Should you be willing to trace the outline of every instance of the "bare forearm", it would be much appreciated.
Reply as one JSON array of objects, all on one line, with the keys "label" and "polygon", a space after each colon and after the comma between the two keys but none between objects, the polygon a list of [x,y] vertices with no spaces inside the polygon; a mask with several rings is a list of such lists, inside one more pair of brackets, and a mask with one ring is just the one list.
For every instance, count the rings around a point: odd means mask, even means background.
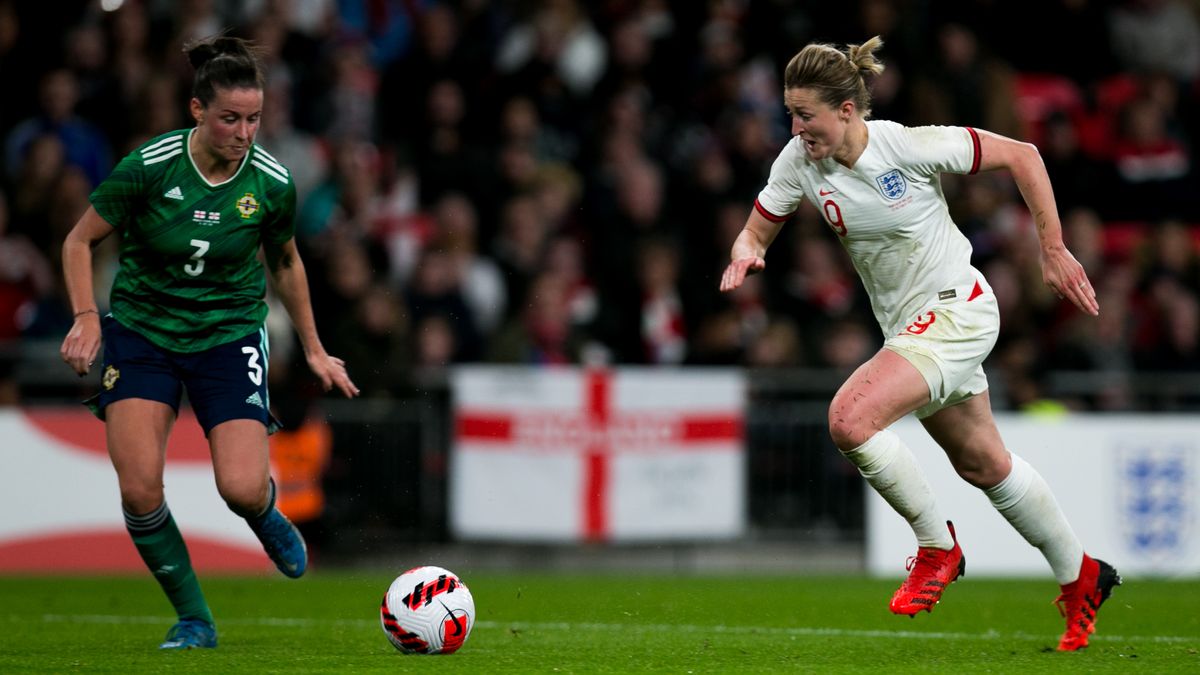
[{"label": "bare forearm", "polygon": [[73,313],[77,314],[96,307],[93,282],[93,257],[90,243],[69,236],[63,244],[63,267],[66,288]]},{"label": "bare forearm", "polygon": [[735,260],[747,258],[763,258],[768,248],[780,231],[782,223],[774,223],[764,218],[755,211],[751,213],[745,226],[736,238],[731,250],[731,259]]},{"label": "bare forearm", "polygon": [[1040,156],[1034,151],[1013,166],[1013,175],[1017,186],[1033,218],[1042,250],[1061,249],[1063,244],[1061,223],[1050,181]]},{"label": "bare forearm", "polygon": [[306,355],[324,352],[317,332],[304,265],[297,256],[279,266],[271,273],[273,286],[289,315],[302,347]]}]

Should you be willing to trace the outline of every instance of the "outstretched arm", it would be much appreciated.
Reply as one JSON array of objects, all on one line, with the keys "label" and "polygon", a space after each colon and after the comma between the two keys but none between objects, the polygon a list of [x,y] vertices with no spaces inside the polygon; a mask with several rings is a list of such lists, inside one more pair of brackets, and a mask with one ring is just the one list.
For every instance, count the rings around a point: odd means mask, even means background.
[{"label": "outstretched arm", "polygon": [[1010,171],[1037,227],[1041,250],[1043,281],[1060,296],[1067,298],[1082,311],[1091,315],[1098,315],[1099,307],[1094,289],[1081,265],[1063,244],[1061,225],[1051,184],[1040,154],[1035,146],[978,129],[980,144],[980,170],[1005,169]]},{"label": "outstretched arm", "polygon": [[300,258],[293,237],[278,247],[265,246],[264,251],[273,286],[288,312],[303,348],[309,367],[321,382],[324,389],[328,391],[335,387],[348,398],[358,396],[359,390],[349,378],[344,361],[327,354],[319,339],[311,306],[310,296],[304,266]]},{"label": "outstretched arm", "polygon": [[737,288],[742,284],[746,276],[765,269],[765,254],[767,249],[781,230],[784,221],[774,222],[764,217],[755,209],[752,210],[745,226],[735,240],[731,250],[731,262],[724,271],[719,287],[721,291],[727,292]]},{"label": "outstretched arm", "polygon": [[101,343],[100,317],[94,297],[92,248],[113,232],[114,228],[97,213],[93,207],[89,207],[67,236],[63,245],[62,262],[66,287],[75,319],[72,327],[61,345],[60,354],[64,361],[81,377],[87,374],[99,351]]}]

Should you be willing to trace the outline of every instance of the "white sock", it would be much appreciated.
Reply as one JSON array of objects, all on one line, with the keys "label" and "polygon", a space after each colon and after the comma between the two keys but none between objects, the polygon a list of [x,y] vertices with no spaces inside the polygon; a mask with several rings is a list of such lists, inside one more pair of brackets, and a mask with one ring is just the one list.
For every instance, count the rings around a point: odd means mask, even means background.
[{"label": "white sock", "polygon": [[949,550],[953,548],[953,540],[937,505],[935,497],[914,456],[895,433],[886,429],[877,433],[860,446],[844,453],[857,467],[867,481],[911,526],[920,546]]},{"label": "white sock", "polygon": [[984,491],[994,506],[1030,544],[1040,549],[1050,565],[1059,584],[1067,584],[1077,579],[1083,560],[1083,547],[1066,519],[1048,485],[1036,470],[1019,456],[1012,454],[1012,470],[1008,477],[995,486]]}]

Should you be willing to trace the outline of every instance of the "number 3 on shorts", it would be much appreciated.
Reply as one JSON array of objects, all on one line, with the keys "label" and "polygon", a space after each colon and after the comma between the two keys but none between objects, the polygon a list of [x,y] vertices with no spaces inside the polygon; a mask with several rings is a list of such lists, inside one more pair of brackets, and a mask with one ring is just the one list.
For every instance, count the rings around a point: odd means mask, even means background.
[{"label": "number 3 on shorts", "polygon": [[242,348],[242,352],[248,355],[248,376],[254,385],[258,386],[262,385],[263,368],[259,361],[259,351],[254,347],[246,346]]}]

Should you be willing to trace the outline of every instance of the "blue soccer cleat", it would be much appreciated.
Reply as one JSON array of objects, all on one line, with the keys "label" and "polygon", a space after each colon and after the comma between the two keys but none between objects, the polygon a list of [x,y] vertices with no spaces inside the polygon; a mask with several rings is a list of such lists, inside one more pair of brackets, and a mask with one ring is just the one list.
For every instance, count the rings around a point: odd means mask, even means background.
[{"label": "blue soccer cleat", "polygon": [[217,648],[217,636],[215,626],[205,621],[197,619],[186,619],[180,621],[170,628],[164,642],[160,645],[160,649],[167,650],[185,650],[199,648]]},{"label": "blue soccer cleat", "polygon": [[278,509],[274,509],[257,524],[252,523],[251,527],[262,543],[265,551],[281,572],[291,578],[297,578],[303,575],[307,566],[307,553],[305,541],[296,527],[278,510]]}]

